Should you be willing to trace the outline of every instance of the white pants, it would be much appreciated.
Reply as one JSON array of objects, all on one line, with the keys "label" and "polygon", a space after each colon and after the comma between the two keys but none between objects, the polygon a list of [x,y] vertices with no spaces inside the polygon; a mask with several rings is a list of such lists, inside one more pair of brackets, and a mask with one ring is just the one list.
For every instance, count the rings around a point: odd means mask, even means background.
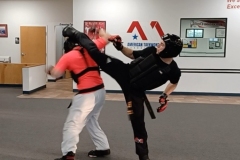
[{"label": "white pants", "polygon": [[98,120],[100,113],[105,101],[105,93],[106,95],[105,89],[101,89],[96,91],[88,93],[83,94],[79,94],[73,97],[72,104],[70,108],[69,109],[69,113],[63,128],[63,139],[61,147],[63,155],[66,155],[70,150],[74,153],[76,153],[77,148],[77,144],[79,141],[79,135],[84,127],[86,126],[92,140],[96,147],[96,150],[103,150],[110,149],[107,137],[99,125]]}]

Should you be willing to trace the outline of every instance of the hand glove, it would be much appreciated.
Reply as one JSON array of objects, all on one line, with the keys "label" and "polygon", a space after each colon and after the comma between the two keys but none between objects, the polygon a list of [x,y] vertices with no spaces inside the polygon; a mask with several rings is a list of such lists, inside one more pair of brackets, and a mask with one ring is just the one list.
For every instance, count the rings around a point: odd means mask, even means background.
[{"label": "hand glove", "polygon": [[120,36],[118,35],[114,35],[116,36],[111,36],[108,40],[113,43],[114,47],[119,51],[121,51],[123,49],[122,40]]},{"label": "hand glove", "polygon": [[168,101],[167,98],[168,97],[167,94],[163,93],[159,98],[160,107],[157,108],[157,112],[163,112],[167,107],[169,99]]},{"label": "hand glove", "polygon": [[53,66],[49,66],[46,70],[46,73],[50,75],[51,75],[51,72],[54,67]]}]

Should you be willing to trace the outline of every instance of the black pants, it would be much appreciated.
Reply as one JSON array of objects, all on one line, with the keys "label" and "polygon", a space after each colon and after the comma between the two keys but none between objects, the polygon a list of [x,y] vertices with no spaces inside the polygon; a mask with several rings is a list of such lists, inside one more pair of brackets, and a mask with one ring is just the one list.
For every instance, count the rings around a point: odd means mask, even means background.
[{"label": "black pants", "polygon": [[123,92],[125,97],[126,103],[130,102],[131,100],[134,114],[131,118],[131,122],[133,130],[135,143],[136,145],[136,154],[140,157],[145,156],[143,155],[148,155],[148,150],[147,139],[148,137],[147,132],[145,127],[144,116],[144,95],[145,93],[143,91],[141,92],[136,89],[131,88],[129,76],[129,64],[124,63],[118,59],[109,56],[105,54],[101,53],[93,41],[89,39],[87,35],[83,33],[79,32],[74,37],[82,47],[84,47],[95,62],[99,65],[102,70],[113,78],[115,79],[122,89]]}]

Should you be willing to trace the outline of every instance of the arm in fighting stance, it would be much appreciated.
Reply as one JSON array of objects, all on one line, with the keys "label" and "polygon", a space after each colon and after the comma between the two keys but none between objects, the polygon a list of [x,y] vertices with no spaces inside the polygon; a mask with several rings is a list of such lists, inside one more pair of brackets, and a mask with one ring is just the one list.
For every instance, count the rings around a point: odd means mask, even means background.
[{"label": "arm in fighting stance", "polygon": [[177,86],[181,76],[181,72],[179,68],[178,70],[177,70],[173,72],[172,71],[170,76],[171,78],[170,77],[169,82],[166,87],[164,91],[164,93],[168,95],[168,96],[175,90]]},{"label": "arm in fighting stance", "polygon": [[59,78],[59,77],[63,76],[64,72],[63,72],[60,70],[59,70],[52,66],[51,66],[47,69],[46,73],[47,71],[47,75],[48,74],[55,78]]},{"label": "arm in fighting stance", "polygon": [[161,104],[159,108],[156,110],[159,112],[161,112],[165,110],[167,106],[168,103],[167,102],[168,100],[167,99],[170,94],[175,90],[177,86],[181,76],[181,72],[180,69],[177,70],[171,73],[170,77],[172,77],[168,80],[170,81],[167,85],[163,93],[162,92],[162,96],[161,94],[159,98],[159,103]]},{"label": "arm in fighting stance", "polygon": [[67,61],[68,59],[67,54],[64,54],[60,59],[56,65],[54,68],[54,66],[50,66],[47,70],[46,73],[47,71],[47,75],[48,74],[55,78],[59,78],[59,77],[63,76],[63,75],[67,69],[68,67],[68,61]]},{"label": "arm in fighting stance", "polygon": [[178,84],[179,83],[174,84],[170,82],[169,82],[164,91],[164,93],[168,95],[169,96],[176,88]]},{"label": "arm in fighting stance", "polygon": [[166,87],[164,91],[160,96],[159,99],[160,107],[157,108],[157,112],[162,112],[166,109],[168,105],[166,104],[168,104],[168,100],[167,99],[170,94],[174,91],[177,86],[178,83],[172,83],[170,82]]},{"label": "arm in fighting stance", "polygon": [[130,58],[131,59],[135,59],[134,55],[133,54],[133,50],[122,45],[122,40],[120,36],[118,35],[115,35],[111,36],[108,40],[113,43],[114,46],[117,50],[122,52],[125,56]]},{"label": "arm in fighting stance", "polygon": [[135,59],[134,55],[133,54],[133,50],[124,46],[123,47],[121,51],[125,56],[130,58],[131,59]]},{"label": "arm in fighting stance", "polygon": [[106,32],[102,27],[99,31],[99,37],[103,38],[106,42],[108,44],[109,43],[108,39],[112,36],[110,34]]}]

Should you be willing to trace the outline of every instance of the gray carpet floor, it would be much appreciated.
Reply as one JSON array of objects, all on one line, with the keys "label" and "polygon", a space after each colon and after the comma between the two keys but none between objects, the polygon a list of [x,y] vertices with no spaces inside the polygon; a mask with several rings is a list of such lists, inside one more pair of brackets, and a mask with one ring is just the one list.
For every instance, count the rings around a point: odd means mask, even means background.
[{"label": "gray carpet floor", "polygon": [[[165,112],[159,114],[155,112],[157,119],[152,120],[146,111],[145,117],[149,138],[148,140],[151,160],[240,160],[240,106],[236,105],[191,104],[170,103]],[[21,94],[21,89],[17,88],[0,88],[0,160],[51,160],[61,156],[60,146],[62,138],[62,128],[68,112],[67,107],[71,100],[47,99],[21,99],[15,97]],[[138,159],[135,153],[132,130],[126,114],[125,102],[107,101],[101,113],[99,121],[101,126],[107,135],[111,146],[111,155],[107,157],[98,159],[113,160],[136,160]],[[78,145],[77,156],[77,160],[90,160],[87,156],[88,151],[95,148],[85,128],[80,135],[80,141]],[[151,103],[154,108],[158,107],[158,103]]]}]

